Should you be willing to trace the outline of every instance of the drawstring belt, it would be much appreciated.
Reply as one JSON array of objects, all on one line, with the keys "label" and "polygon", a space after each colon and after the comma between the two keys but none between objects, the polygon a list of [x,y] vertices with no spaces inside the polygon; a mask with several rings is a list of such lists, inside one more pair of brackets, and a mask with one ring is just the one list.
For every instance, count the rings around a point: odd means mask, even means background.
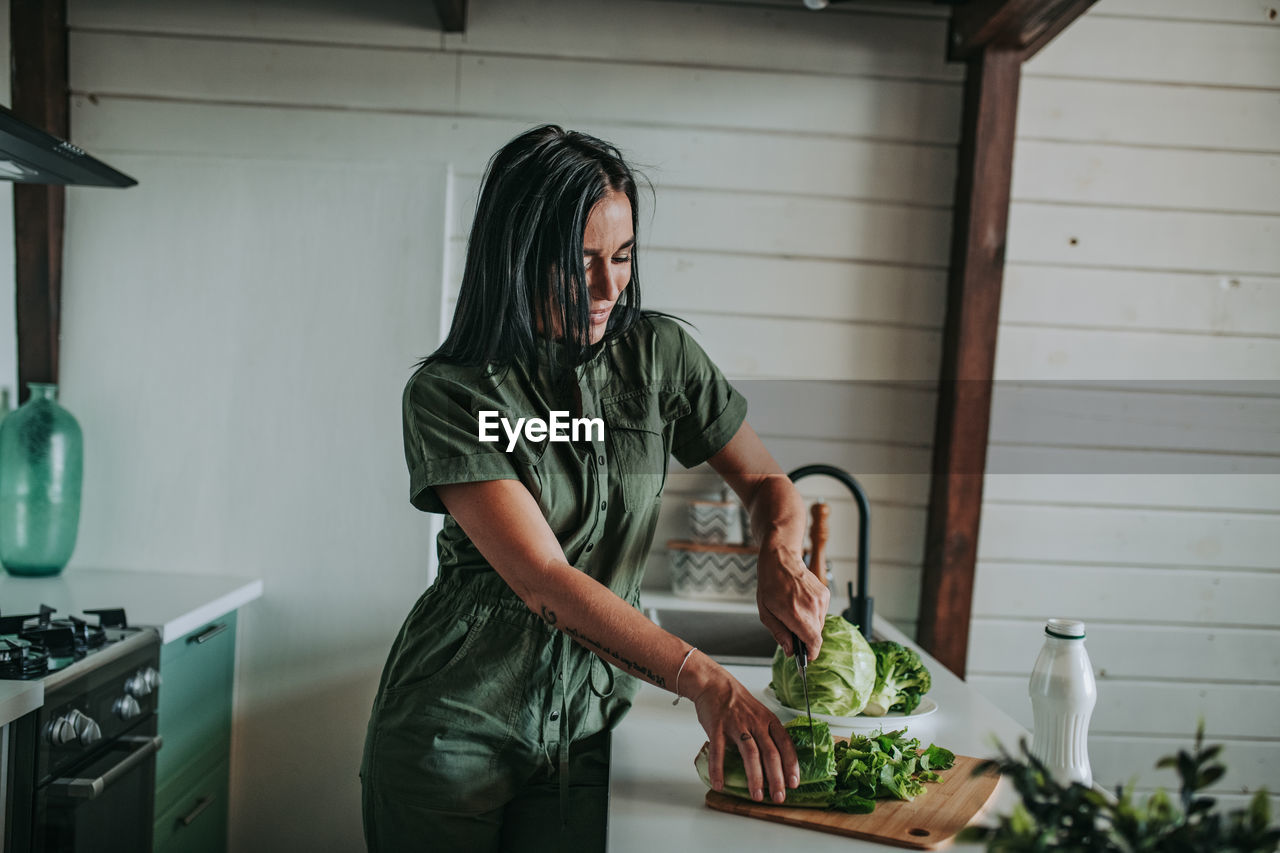
[{"label": "drawstring belt", "polygon": [[[570,684],[571,660],[574,644],[569,634],[557,632],[559,664],[557,677],[560,685],[560,697],[557,757],[560,825],[560,849],[566,853],[574,853],[567,849],[567,839],[570,777],[570,734],[572,730],[569,724]],[[586,665],[586,675],[580,687],[589,691],[599,698],[604,698],[613,694],[615,683],[613,674],[606,662],[597,660],[595,655],[584,650]],[[602,665],[609,682],[607,690],[596,686],[593,677],[593,668],[598,665]],[[626,598],[635,607],[638,589]]]},{"label": "drawstring belt", "polygon": [[572,641],[568,635],[562,632],[558,635],[561,641],[560,656],[559,679],[561,683],[561,692],[558,753],[559,787],[560,847],[563,853],[569,853],[566,848],[567,841],[569,778],[569,728],[568,724],[569,664]]}]

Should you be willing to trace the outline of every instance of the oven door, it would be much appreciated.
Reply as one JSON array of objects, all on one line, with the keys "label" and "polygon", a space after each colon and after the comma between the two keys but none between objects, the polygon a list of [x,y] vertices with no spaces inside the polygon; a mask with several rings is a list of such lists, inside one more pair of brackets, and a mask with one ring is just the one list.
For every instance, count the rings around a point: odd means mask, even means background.
[{"label": "oven door", "polygon": [[0,728],[0,847],[6,853],[32,853],[31,840],[34,790],[37,710],[32,712]]},{"label": "oven door", "polygon": [[53,853],[78,853],[91,850],[99,853],[137,853],[151,849],[156,754],[162,741],[154,732],[154,717],[150,725],[133,730],[130,736],[118,738],[93,760],[77,769],[74,775],[52,779],[36,790],[36,849]]}]

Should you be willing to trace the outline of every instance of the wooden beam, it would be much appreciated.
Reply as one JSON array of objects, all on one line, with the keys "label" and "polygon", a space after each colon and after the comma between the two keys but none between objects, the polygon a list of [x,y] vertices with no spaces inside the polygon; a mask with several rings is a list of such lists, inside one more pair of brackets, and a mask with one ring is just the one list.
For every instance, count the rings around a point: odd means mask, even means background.
[{"label": "wooden beam", "polygon": [[1015,48],[985,48],[969,59],[965,85],[963,124],[953,214],[952,245],[934,443],[932,475],[917,640],[931,654],[962,678],[965,670],[990,415],[990,408],[1006,237],[1022,52]]},{"label": "wooden beam", "polygon": [[950,25],[949,58],[953,60],[966,60],[984,48],[1012,49],[1020,52],[1024,61],[1032,56],[1090,7],[1096,0],[971,0],[953,9]]},{"label": "wooden beam", "polygon": [[467,0],[434,0],[442,30],[448,32],[461,33],[465,32],[467,15]]},{"label": "wooden beam", "polygon": [[[27,400],[27,382],[58,382],[58,348],[60,324],[60,295],[66,188],[56,185],[14,184],[15,253],[18,401]],[[13,112],[20,118],[65,140],[70,137],[66,15],[66,0],[10,0],[10,20],[12,68],[11,89]]]},{"label": "wooden beam", "polygon": [[1055,38],[1071,23],[1086,12],[1096,0],[1072,0],[1071,4],[1063,4],[1058,15],[1052,20],[1047,22],[1034,33],[1029,33],[1025,36],[1022,57],[1024,62],[1036,54],[1042,48]]}]

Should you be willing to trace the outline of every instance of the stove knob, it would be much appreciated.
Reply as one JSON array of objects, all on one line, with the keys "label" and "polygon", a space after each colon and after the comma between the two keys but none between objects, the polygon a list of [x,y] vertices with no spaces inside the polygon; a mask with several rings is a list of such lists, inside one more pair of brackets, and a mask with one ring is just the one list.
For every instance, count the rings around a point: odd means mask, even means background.
[{"label": "stove knob", "polygon": [[141,709],[136,699],[130,695],[126,695],[117,699],[113,705],[113,710],[122,720],[129,720],[135,718],[141,714]]},{"label": "stove knob", "polygon": [[45,730],[45,738],[51,745],[65,745],[73,742],[78,738],[75,728],[68,715],[49,721]]},{"label": "stove knob", "polygon": [[100,741],[102,736],[100,726],[91,718],[78,710],[73,710],[68,717],[81,745],[90,746]]},{"label": "stove knob", "polygon": [[148,666],[142,672],[143,678],[149,687],[153,690],[157,689],[161,685],[162,681],[160,674],[155,668]]},{"label": "stove knob", "polygon": [[125,692],[131,696],[140,698],[148,695],[152,692],[152,688],[142,671],[139,671],[133,676],[126,680],[124,687]]},{"label": "stove knob", "polygon": [[100,741],[102,737],[101,729],[97,722],[86,717],[86,725],[80,732],[79,738],[80,742],[83,746],[90,746]]}]

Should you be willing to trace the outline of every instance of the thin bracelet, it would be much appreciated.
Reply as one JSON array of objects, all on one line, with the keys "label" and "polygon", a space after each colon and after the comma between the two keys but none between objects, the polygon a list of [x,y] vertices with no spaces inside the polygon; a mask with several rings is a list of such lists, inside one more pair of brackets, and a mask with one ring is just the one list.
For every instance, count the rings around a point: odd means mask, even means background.
[{"label": "thin bracelet", "polygon": [[673,706],[677,705],[681,698],[678,687],[679,685],[679,679],[685,665],[690,657],[696,649],[696,647],[692,647],[686,653],[678,670],[675,682],[675,688],[676,698],[672,703]]}]

